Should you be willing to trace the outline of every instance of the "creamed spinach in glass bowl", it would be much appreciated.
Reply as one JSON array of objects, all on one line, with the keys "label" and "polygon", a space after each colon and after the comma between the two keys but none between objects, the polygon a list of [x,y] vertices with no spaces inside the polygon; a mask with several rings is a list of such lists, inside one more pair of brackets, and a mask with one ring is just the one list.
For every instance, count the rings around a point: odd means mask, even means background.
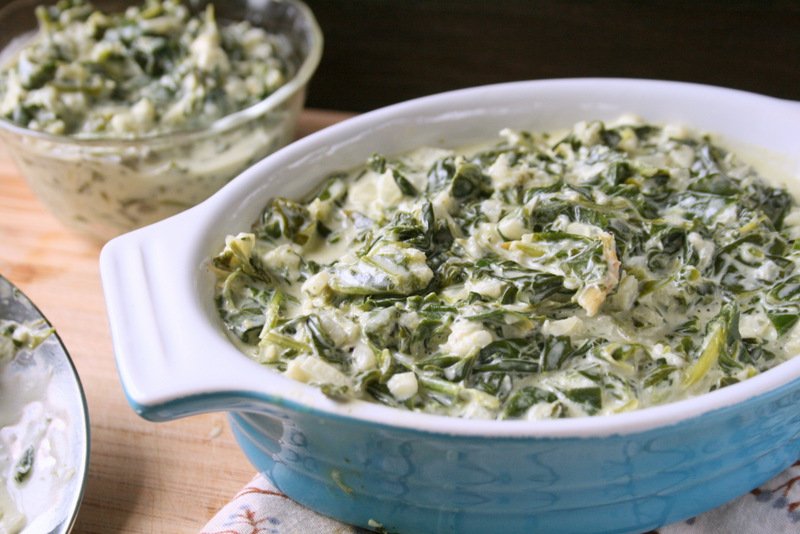
[{"label": "creamed spinach in glass bowl", "polygon": [[66,225],[103,241],[174,214],[203,201],[246,168],[290,141],[303,103],[306,85],[321,55],[322,37],[311,11],[299,0],[229,1],[144,0],[136,6],[119,0],[60,0],[52,5],[39,5],[38,0],[14,0],[0,11],[0,139],[38,197]]}]

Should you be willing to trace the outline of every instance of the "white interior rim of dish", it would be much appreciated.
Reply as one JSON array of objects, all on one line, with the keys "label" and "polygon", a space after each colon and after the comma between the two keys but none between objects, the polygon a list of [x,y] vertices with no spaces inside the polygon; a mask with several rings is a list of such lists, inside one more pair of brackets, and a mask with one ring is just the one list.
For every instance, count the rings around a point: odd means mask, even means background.
[{"label": "white interior rim of dish", "polygon": [[[409,121],[439,104],[442,117],[454,112],[453,105],[478,98],[487,91],[523,91],[552,94],[562,88],[585,89],[590,96],[593,88],[642,94],[653,89],[723,95],[754,106],[800,115],[800,104],[741,91],[677,82],[619,79],[568,79],[519,82],[467,89],[422,98],[380,109],[340,123],[295,142],[250,168],[205,202],[172,218],[112,240],[100,261],[107,265],[115,253],[136,248],[146,262],[157,253],[154,242],[169,242],[181,249],[171,267],[184,276],[170,297],[183,303],[186,314],[183,324],[193,326],[198,335],[191,343],[203,353],[195,353],[197,367],[214,366],[215,372],[202,375],[207,379],[178,378],[180,395],[153,384],[128,391],[131,399],[149,409],[184,401],[192,396],[224,395],[283,400],[297,407],[320,411],[324,415],[357,419],[366,422],[439,434],[491,437],[599,437],[640,432],[675,424],[709,412],[733,406],[796,381],[800,388],[800,356],[744,381],[697,397],[671,403],[613,415],[547,420],[474,420],[402,410],[362,400],[341,403],[325,397],[316,387],[297,382],[255,362],[239,351],[226,336],[210,296],[211,288],[204,261],[221,246],[220,233],[229,233],[228,225],[246,229],[265,203],[263,178],[271,173],[296,172],[310,153],[337,149],[337,143],[377,125],[404,119]],[[173,238],[187,235],[187,227],[196,241],[179,246]],[[120,370],[124,381],[132,367],[123,361]],[[792,179],[799,180],[800,160]],[[115,339],[115,344],[121,350],[125,342]],[[647,110],[633,109],[643,115],[647,119]],[[144,278],[155,272],[145,268]],[[105,265],[104,271],[113,271],[113,266]],[[800,141],[800,124],[798,120],[798,145]]]}]

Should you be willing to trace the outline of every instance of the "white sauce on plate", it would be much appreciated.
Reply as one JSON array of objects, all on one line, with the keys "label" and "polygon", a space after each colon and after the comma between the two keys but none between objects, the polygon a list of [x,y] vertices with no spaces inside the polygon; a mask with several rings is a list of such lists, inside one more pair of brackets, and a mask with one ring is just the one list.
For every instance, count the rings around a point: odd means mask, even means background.
[{"label": "white sauce on plate", "polygon": [[[17,327],[14,334],[0,337],[0,533],[15,533],[27,528],[30,533],[47,527],[35,518],[42,517],[63,499],[64,490],[74,477],[74,470],[65,454],[70,450],[68,440],[69,415],[58,403],[58,392],[51,385],[52,369],[44,359],[37,357],[36,349],[27,348],[44,340],[41,335],[49,335],[49,329],[43,330],[40,325],[28,324]],[[0,334],[12,323],[0,320]],[[23,344],[22,348],[15,348],[15,342]]]}]

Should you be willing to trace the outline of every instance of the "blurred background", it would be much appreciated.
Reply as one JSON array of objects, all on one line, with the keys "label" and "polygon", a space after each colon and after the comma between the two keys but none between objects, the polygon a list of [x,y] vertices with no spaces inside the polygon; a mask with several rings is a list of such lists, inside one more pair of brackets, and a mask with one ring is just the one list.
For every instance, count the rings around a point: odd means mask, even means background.
[{"label": "blurred background", "polygon": [[[463,87],[515,80],[567,77],[633,77],[688,81],[736,88],[800,101],[800,0],[340,0],[303,0],[313,9],[325,36],[323,59],[310,85],[307,107],[361,112],[406,99]],[[145,0],[131,0],[129,4],[139,4]],[[44,5],[58,0],[40,0]],[[10,0],[0,0],[1,7]]]},{"label": "blurred background", "polygon": [[720,0],[714,1],[552,0],[305,0],[316,14],[326,38],[323,59],[311,84],[307,106],[360,112],[417,96],[468,86],[523,79],[599,76],[636,77],[689,81],[726,86],[800,101],[800,0]]}]

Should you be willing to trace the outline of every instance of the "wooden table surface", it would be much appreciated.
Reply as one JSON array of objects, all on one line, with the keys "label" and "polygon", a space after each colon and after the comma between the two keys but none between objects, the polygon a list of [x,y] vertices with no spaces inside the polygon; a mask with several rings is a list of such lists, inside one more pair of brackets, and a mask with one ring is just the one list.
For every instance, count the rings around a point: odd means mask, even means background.
[{"label": "wooden table surface", "polygon": [[[0,272],[30,297],[56,328],[76,364],[88,401],[91,424],[91,453],[87,487],[74,532],[82,533],[130,533],[197,532],[256,472],[238,447],[228,427],[225,415],[218,413],[193,417],[169,423],[151,423],[139,418],[130,408],[123,394],[116,371],[100,281],[98,259],[101,246],[66,229],[38,202],[4,151],[0,147]],[[347,117],[341,113],[307,109],[300,117],[298,138]]]}]

